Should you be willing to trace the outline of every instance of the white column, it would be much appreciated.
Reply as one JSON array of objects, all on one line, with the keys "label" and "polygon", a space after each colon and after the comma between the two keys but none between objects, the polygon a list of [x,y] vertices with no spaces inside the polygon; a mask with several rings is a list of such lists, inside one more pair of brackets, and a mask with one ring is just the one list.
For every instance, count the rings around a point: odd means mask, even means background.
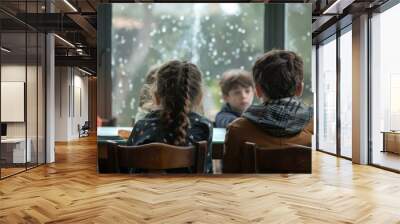
[{"label": "white column", "polygon": [[368,38],[368,15],[363,15],[353,20],[352,29],[352,68],[353,72],[352,87],[352,93],[353,97],[352,104],[352,159],[354,163],[361,164],[368,164]]},{"label": "white column", "polygon": [[55,127],[55,51],[54,34],[47,34],[46,39],[46,72],[46,132],[46,163],[51,163],[55,161],[55,147],[54,143]]},{"label": "white column", "polygon": [[316,104],[317,106],[316,97],[317,90],[316,85],[316,73],[317,75],[316,66],[317,68],[316,63],[317,63],[316,58],[316,46],[314,45],[312,45],[311,70],[312,78],[311,85],[312,83],[313,102],[313,120],[314,118],[313,125],[313,132],[314,132],[312,136],[312,149],[315,150],[316,150],[316,130],[317,132],[316,125],[317,124],[316,117],[317,117],[316,110]]}]

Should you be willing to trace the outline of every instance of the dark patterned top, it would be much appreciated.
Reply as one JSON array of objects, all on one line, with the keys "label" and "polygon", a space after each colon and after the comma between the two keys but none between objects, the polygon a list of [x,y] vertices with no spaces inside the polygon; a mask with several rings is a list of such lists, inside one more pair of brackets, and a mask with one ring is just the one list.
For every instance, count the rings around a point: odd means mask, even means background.
[{"label": "dark patterned top", "polygon": [[302,131],[309,123],[313,116],[313,108],[309,106],[304,104],[299,98],[295,97],[289,97],[269,101],[260,105],[253,105],[246,110],[242,116],[246,118],[253,123],[260,127],[266,132],[270,135],[276,137],[287,137],[296,135]]},{"label": "dark patterned top", "polygon": [[[157,110],[149,113],[142,119],[136,122],[133,128],[131,135],[127,141],[127,145],[141,145],[149,143],[157,142],[162,143],[172,144],[175,138],[174,133],[168,132],[164,130],[161,126],[160,116],[162,111]],[[212,123],[206,118],[194,112],[190,112],[188,115],[190,122],[189,128],[187,134],[188,140],[187,138],[188,145],[193,145],[193,143],[205,140],[208,142],[208,146],[205,169],[207,173],[212,172],[211,154],[212,132]]]}]

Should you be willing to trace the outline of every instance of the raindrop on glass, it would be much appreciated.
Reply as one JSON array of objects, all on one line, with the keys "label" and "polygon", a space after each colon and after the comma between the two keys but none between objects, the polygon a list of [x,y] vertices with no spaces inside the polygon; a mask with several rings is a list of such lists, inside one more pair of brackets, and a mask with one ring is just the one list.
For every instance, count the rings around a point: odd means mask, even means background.
[{"label": "raindrop on glass", "polygon": [[213,56],[217,56],[218,53],[217,50],[214,50],[213,52]]}]

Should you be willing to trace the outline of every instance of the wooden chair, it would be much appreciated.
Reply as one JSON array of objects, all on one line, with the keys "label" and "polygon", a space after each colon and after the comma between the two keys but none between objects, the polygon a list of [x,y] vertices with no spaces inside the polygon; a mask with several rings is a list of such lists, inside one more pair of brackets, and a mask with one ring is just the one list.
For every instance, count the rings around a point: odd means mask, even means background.
[{"label": "wooden chair", "polygon": [[312,152],[310,147],[303,146],[299,145],[292,145],[284,146],[273,148],[265,148],[259,147],[254,143],[246,142],[246,146],[241,150],[242,156],[241,165],[243,173],[311,173],[312,169]]},{"label": "wooden chair", "polygon": [[161,143],[153,143],[136,146],[130,146],[116,145],[117,161],[117,165],[118,167],[146,169],[150,172],[159,172],[166,169],[183,168],[189,167],[192,168],[193,172],[200,173],[204,173],[205,163],[207,151],[207,141],[202,141],[193,146],[177,146]]}]

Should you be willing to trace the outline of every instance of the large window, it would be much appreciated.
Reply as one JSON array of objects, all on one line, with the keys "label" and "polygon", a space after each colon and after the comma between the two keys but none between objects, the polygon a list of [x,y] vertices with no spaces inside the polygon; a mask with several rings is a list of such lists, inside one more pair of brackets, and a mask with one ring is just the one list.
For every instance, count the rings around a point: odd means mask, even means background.
[{"label": "large window", "polygon": [[312,15],[311,8],[305,4],[299,3],[285,4],[285,12],[286,16],[285,23],[285,49],[293,51],[299,54],[303,58],[304,64],[304,89],[303,93],[302,98],[305,103],[309,105],[314,105],[313,94],[311,76],[311,53],[312,49],[311,42],[311,23],[308,22],[312,20],[311,15]]},{"label": "large window", "polygon": [[172,59],[188,60],[199,66],[204,76],[205,89],[203,100],[204,111],[209,119],[214,119],[215,115],[219,110],[222,103],[221,95],[218,83],[223,72],[229,69],[238,68],[249,70],[257,57],[263,53],[264,37],[264,4],[212,3],[183,4],[178,5],[172,4],[112,4],[112,11],[113,16],[112,25],[112,79],[113,85],[112,96],[113,100],[112,111],[113,117],[117,117],[117,125],[131,125],[139,104],[139,91],[145,80],[145,76],[151,66],[158,65]]},{"label": "large window", "polygon": [[352,157],[352,37],[351,26],[344,31],[345,33],[340,36],[340,152],[342,156],[350,158]]},{"label": "large window", "polygon": [[318,98],[318,144],[318,149],[324,151],[332,153],[336,153],[336,135],[337,131],[336,122],[336,97],[337,93],[336,88],[336,79],[337,75],[336,70],[336,40],[334,36],[319,46],[318,51]]},{"label": "large window", "polygon": [[371,111],[372,163],[374,164],[394,169],[400,170],[400,150],[398,150],[400,145],[400,102],[399,98],[400,92],[400,74],[399,57],[400,47],[399,43],[400,35],[400,30],[396,28],[400,19],[400,5],[397,5],[382,13],[374,15],[371,20],[372,26],[372,53],[371,96]]},{"label": "large window", "polygon": [[340,31],[340,36],[334,35],[319,44],[317,61],[318,65],[318,90],[317,94],[318,106],[318,134],[317,145],[319,150],[335,154],[347,158],[352,158],[352,35],[351,24]]}]

